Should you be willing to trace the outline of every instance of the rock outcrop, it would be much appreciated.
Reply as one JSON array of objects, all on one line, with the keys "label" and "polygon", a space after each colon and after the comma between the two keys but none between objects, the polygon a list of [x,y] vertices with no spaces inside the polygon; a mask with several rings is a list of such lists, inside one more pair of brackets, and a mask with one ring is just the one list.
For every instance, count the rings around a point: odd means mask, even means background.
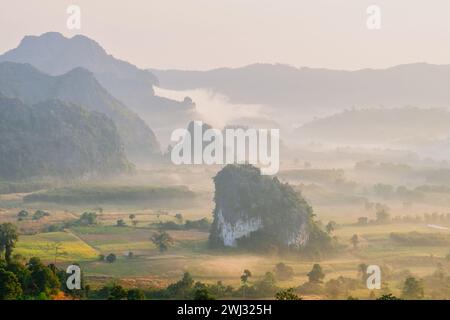
[{"label": "rock outcrop", "polygon": [[217,174],[214,179],[215,185],[215,202],[214,219],[210,236],[210,243],[214,246],[223,246],[234,247],[250,243],[251,247],[273,245],[283,247],[303,247],[308,243],[310,227],[313,223],[312,218],[312,209],[303,198],[296,193],[290,185],[281,183],[277,178],[262,176],[259,169],[250,165],[228,165]]}]

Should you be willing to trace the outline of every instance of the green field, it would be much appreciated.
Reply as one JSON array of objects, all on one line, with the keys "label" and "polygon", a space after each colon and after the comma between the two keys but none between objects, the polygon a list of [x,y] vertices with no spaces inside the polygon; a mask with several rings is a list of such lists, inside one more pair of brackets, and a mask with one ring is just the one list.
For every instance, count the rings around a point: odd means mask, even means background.
[{"label": "green field", "polygon": [[[267,271],[273,272],[276,264],[282,262],[293,268],[293,278],[277,282],[277,286],[285,288],[302,286],[308,279],[307,275],[314,263],[320,263],[325,274],[324,282],[341,276],[359,280],[358,266],[362,263],[380,265],[386,274],[383,283],[395,294],[401,294],[402,283],[408,273],[420,278],[425,278],[433,274],[439,266],[450,272],[450,265],[445,258],[449,253],[449,246],[445,245],[450,236],[450,229],[430,227],[426,222],[355,225],[357,218],[364,215],[373,218],[374,212],[366,211],[361,204],[351,204],[343,206],[315,205],[314,210],[323,227],[331,219],[338,224],[332,234],[340,245],[340,249],[334,253],[313,257],[306,257],[293,252],[283,253],[274,251],[269,253],[257,253],[242,249],[213,250],[208,247],[208,230],[182,229],[167,231],[174,240],[174,245],[166,252],[160,253],[150,239],[157,230],[159,222],[177,222],[175,214],[182,214],[183,221],[212,218],[213,196],[211,192],[204,192],[201,204],[174,207],[167,197],[166,188],[159,189],[158,201],[140,201],[145,194],[153,191],[153,187],[125,188],[121,186],[95,189],[91,185],[81,192],[76,188],[56,189],[39,193],[40,202],[22,202],[23,194],[0,195],[0,219],[17,225],[21,233],[14,252],[28,258],[36,256],[48,263],[56,262],[62,268],[71,263],[79,263],[88,282],[96,288],[112,281],[120,281],[124,286],[147,288],[164,287],[179,280],[184,272],[189,272],[195,280],[212,284],[219,281],[237,288],[241,285],[240,277],[244,269],[249,269],[252,273],[251,283],[261,279]],[[44,232],[47,227],[75,221],[86,211],[97,211],[97,226],[78,226],[70,224],[59,232]],[[51,215],[37,221],[30,219],[17,221],[17,213],[25,207],[31,213],[38,209],[49,211]],[[371,290],[360,288],[351,292],[353,297],[368,298]],[[99,260],[100,255],[106,256],[112,253],[118,257],[114,264]],[[416,206],[410,214],[414,215],[432,211],[428,207]],[[327,298],[322,294],[303,294],[306,299]],[[350,239],[356,234],[359,240],[357,247],[353,248]],[[87,204],[69,202],[80,197],[88,199]],[[405,209],[394,204],[392,211],[404,214]],[[120,195],[116,202],[107,200],[115,195],[118,191]],[[121,227],[117,226],[117,220],[123,220],[127,226]],[[178,189],[175,194],[183,193],[188,189]],[[416,245],[408,244],[409,239],[416,241]],[[58,255],[53,249],[59,244]],[[197,185],[193,185],[193,189],[202,189]],[[101,199],[97,203],[91,199]],[[42,201],[46,197],[50,202]],[[393,239],[392,233],[398,234]]]},{"label": "green field", "polygon": [[54,232],[52,233],[43,233],[36,235],[25,235],[21,236],[16,248],[15,252],[27,258],[34,257],[38,257],[44,260],[52,261],[55,259],[54,244],[61,243],[60,254],[56,256],[57,262],[69,262],[88,261],[96,258],[98,254],[96,250],[73,234],[69,232]]},{"label": "green field", "polygon": [[[79,227],[63,232],[49,233],[30,236],[22,236],[17,247],[17,252],[26,256],[37,256],[45,260],[52,261],[55,257],[45,248],[49,243],[62,242],[62,248],[70,254],[57,257],[58,263],[63,264],[75,261],[81,264],[86,275],[93,283],[98,285],[115,278],[128,283],[138,282],[152,286],[163,286],[178,280],[184,271],[189,271],[196,280],[208,283],[221,282],[239,287],[241,271],[245,269],[251,269],[255,280],[262,276],[268,271],[272,271],[277,263],[284,262],[293,268],[294,276],[291,280],[281,281],[277,284],[282,287],[296,287],[307,281],[307,274],[315,261],[292,254],[256,254],[238,250],[213,251],[208,249],[207,242],[208,233],[193,230],[169,232],[175,240],[175,246],[163,254],[159,253],[149,239],[154,230],[150,228],[117,227],[112,226],[96,226],[92,227]],[[336,235],[345,243],[353,233],[358,233],[363,240],[358,248],[353,249],[349,246],[346,250],[337,256],[324,258],[319,261],[326,275],[325,281],[342,276],[353,278],[359,277],[357,267],[360,263],[377,264],[399,272],[408,270],[418,277],[432,274],[436,268],[436,264],[443,261],[449,249],[444,246],[420,247],[411,247],[394,244],[389,239],[390,232],[408,232],[414,230],[425,232],[443,232],[425,226],[397,224],[399,225],[340,226],[336,231]],[[114,263],[98,261],[98,254],[115,253],[119,259]],[[370,294],[369,290],[357,290],[351,294],[365,298]],[[398,280],[391,279],[387,282],[394,292],[398,291]],[[131,250],[134,254],[133,258],[126,257]]]}]

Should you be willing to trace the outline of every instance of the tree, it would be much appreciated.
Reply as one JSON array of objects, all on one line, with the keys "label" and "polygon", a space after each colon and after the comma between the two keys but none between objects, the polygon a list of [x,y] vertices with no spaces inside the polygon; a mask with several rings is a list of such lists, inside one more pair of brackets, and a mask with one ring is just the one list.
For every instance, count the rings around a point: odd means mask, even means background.
[{"label": "tree", "polygon": [[50,216],[50,213],[47,212],[42,210],[36,210],[34,214],[33,215],[32,219],[35,220],[39,220],[44,217],[49,216]]},{"label": "tree", "polygon": [[334,221],[329,221],[325,228],[326,228],[326,232],[329,234],[331,234],[335,229],[337,225],[338,224]]},{"label": "tree", "polygon": [[60,287],[60,282],[57,276],[55,271],[41,263],[39,258],[34,257],[29,260],[27,266],[30,273],[30,286],[32,294],[37,295],[43,293],[47,296],[49,296],[56,293]]},{"label": "tree", "polygon": [[351,237],[350,241],[352,244],[354,249],[356,249],[359,243],[359,238],[357,234],[355,234]]},{"label": "tree", "polygon": [[259,293],[258,294],[266,296],[272,296],[276,291],[276,280],[274,274],[271,272],[266,272],[263,278],[255,283],[254,286],[255,291]]},{"label": "tree", "polygon": [[103,213],[103,208],[101,207],[96,207],[92,209],[95,211],[99,211],[97,212]]},{"label": "tree", "polygon": [[112,288],[110,289],[110,293],[108,299],[109,300],[121,300],[127,298],[127,291],[121,286],[117,284],[113,284]]},{"label": "tree", "polygon": [[136,216],[135,214],[131,214],[129,215],[129,219],[130,219],[133,226],[136,227],[136,225],[139,223],[137,222],[139,221],[135,220]]},{"label": "tree", "polygon": [[292,278],[294,274],[294,272],[293,268],[285,264],[280,262],[275,267],[275,274],[278,280],[288,280]]},{"label": "tree", "polygon": [[245,289],[246,289],[248,285],[248,281],[249,279],[252,275],[250,271],[251,270],[245,269],[243,273],[240,278],[242,283],[243,296],[245,299]]},{"label": "tree", "polygon": [[191,298],[194,281],[191,276],[189,272],[185,272],[181,280],[168,286],[166,290],[166,292],[170,298],[185,299]]},{"label": "tree", "polygon": [[183,218],[182,214],[178,213],[176,215],[175,213],[175,218],[178,223],[181,224],[183,223]]},{"label": "tree", "polygon": [[377,223],[388,223],[390,220],[390,214],[389,214],[387,209],[385,208],[379,208],[377,212],[376,213],[376,219]]},{"label": "tree", "polygon": [[247,269],[246,268],[240,278],[242,283],[245,285],[247,284],[249,279],[252,275],[250,270]]},{"label": "tree", "polygon": [[357,224],[360,225],[367,225],[368,223],[368,217],[359,217],[358,220]]},{"label": "tree", "polygon": [[[12,261],[6,265],[6,264],[2,267],[7,271],[12,272],[17,278],[23,290],[25,291],[29,285],[30,279],[30,272],[27,268],[25,264],[21,259],[17,259],[16,257],[13,257]],[[0,269],[2,269],[1,260],[0,261]]]},{"label": "tree", "polygon": [[422,282],[417,280],[413,277],[408,277],[405,281],[404,283],[402,295],[404,298],[409,299],[415,300],[422,299],[424,296],[424,290]]},{"label": "tree", "polygon": [[19,221],[23,220],[29,216],[29,212],[25,210],[21,210],[17,215],[17,217]]},{"label": "tree", "polygon": [[14,247],[18,239],[17,227],[10,223],[4,223],[0,225],[0,255],[3,255],[3,251],[4,252],[4,256],[7,263],[9,263],[11,259],[11,255]]},{"label": "tree", "polygon": [[172,237],[166,232],[162,230],[159,230],[158,232],[154,234],[151,238],[151,240],[161,253],[167,251],[169,247],[173,245],[174,241]]},{"label": "tree", "polygon": [[319,264],[314,264],[312,269],[307,275],[309,279],[309,282],[314,283],[321,283],[325,276],[321,267]]},{"label": "tree", "polygon": [[287,289],[283,289],[279,291],[275,294],[275,299],[278,300],[302,300],[302,298],[296,294],[295,295],[294,288],[289,288]]},{"label": "tree", "polygon": [[145,300],[145,296],[144,292],[140,289],[130,289],[129,291],[128,289],[127,298],[129,300]]},{"label": "tree", "polygon": [[364,263],[358,265],[358,272],[360,275],[363,283],[365,284],[367,280],[368,276],[367,271],[368,265]]},{"label": "tree", "polygon": [[339,279],[330,279],[325,285],[325,290],[327,294],[330,298],[335,299],[341,294],[345,293],[345,288],[344,286]]},{"label": "tree", "polygon": [[215,300],[215,298],[209,291],[206,287],[202,287],[195,290],[194,293],[193,300]]},{"label": "tree", "polygon": [[375,300],[403,300],[395,296],[390,293],[388,294],[386,294],[382,295]]},{"label": "tree", "polygon": [[125,227],[126,225],[125,221],[123,219],[119,219],[118,221],[117,219],[116,226],[119,227]]},{"label": "tree", "polygon": [[12,272],[4,270],[5,269],[0,268],[0,300],[16,300],[20,298],[22,294],[22,290],[21,285],[16,275]]},{"label": "tree", "polygon": [[114,263],[115,262],[117,258],[115,254],[114,253],[110,253],[110,254],[106,256],[106,261],[110,263]]},{"label": "tree", "polygon": [[89,226],[98,224],[97,223],[97,213],[93,212],[84,212],[79,219],[79,224]]}]

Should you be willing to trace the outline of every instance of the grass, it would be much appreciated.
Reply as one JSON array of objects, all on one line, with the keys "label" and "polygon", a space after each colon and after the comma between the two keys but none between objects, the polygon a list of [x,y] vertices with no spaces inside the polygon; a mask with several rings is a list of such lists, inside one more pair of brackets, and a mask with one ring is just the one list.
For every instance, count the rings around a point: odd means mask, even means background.
[{"label": "grass", "polygon": [[[210,207],[199,210],[190,208],[175,211],[167,210],[171,214],[157,216],[158,211],[147,209],[126,210],[118,208],[108,209],[104,207],[104,211],[99,217],[100,224],[92,227],[75,227],[65,232],[45,233],[34,235],[21,235],[15,251],[27,257],[37,256],[46,261],[53,261],[54,256],[46,247],[51,243],[61,242],[67,254],[58,258],[58,263],[79,262],[89,282],[103,283],[115,278],[131,285],[165,286],[180,279],[183,272],[189,271],[196,281],[212,283],[219,281],[236,287],[240,285],[240,276],[244,269],[251,269],[253,276],[250,281],[255,281],[268,271],[272,271],[277,263],[284,262],[294,269],[294,278],[277,283],[282,287],[297,287],[307,281],[307,274],[315,263],[320,263],[326,275],[325,281],[341,276],[359,278],[357,268],[360,263],[375,264],[388,267],[396,272],[408,270],[420,278],[435,272],[438,263],[442,263],[449,250],[447,246],[406,246],[392,240],[390,236],[392,232],[406,234],[415,231],[424,234],[438,234],[449,235],[450,231],[430,228],[423,224],[400,224],[359,226],[352,224],[341,224],[334,233],[340,241],[349,247],[334,257],[313,260],[304,258],[294,254],[257,254],[239,250],[210,250],[207,245],[208,233],[194,230],[178,230],[168,231],[175,241],[175,245],[161,255],[149,239],[155,230],[148,225],[157,221],[172,221],[175,213],[182,212],[184,219],[210,217]],[[114,264],[98,261],[98,254],[116,253],[118,259]],[[395,293],[399,293],[402,279],[388,281],[390,289]],[[361,242],[356,250],[351,247],[349,240],[354,233],[360,235]],[[358,289],[350,295],[362,298],[369,298],[370,290]],[[129,213],[136,214],[136,220],[141,221],[137,227],[130,227]],[[125,227],[114,226],[116,219],[124,219],[129,226]],[[14,219],[17,209],[5,211],[2,215]],[[51,217],[62,216],[63,211],[58,210]],[[126,258],[129,251],[134,253],[134,258]],[[90,210],[85,208],[78,210],[78,214]],[[332,219],[340,223],[346,220]],[[321,298],[314,296],[305,298]]]},{"label": "grass", "polygon": [[56,243],[61,243],[61,249],[58,251],[65,253],[57,257],[57,262],[74,262],[85,261],[95,259],[98,255],[96,250],[72,234],[67,232],[55,232],[51,233],[43,233],[35,235],[22,235],[16,245],[15,252],[27,258],[34,257],[38,257],[45,261],[54,261],[54,250],[49,248]]},{"label": "grass", "polygon": [[[392,225],[388,228],[378,225],[365,226],[367,227],[344,226],[337,230],[338,237],[345,239],[358,229],[368,242],[356,249],[349,249],[336,257],[331,257],[317,261],[301,258],[293,254],[277,255],[257,254],[235,250],[215,251],[209,249],[207,245],[208,233],[192,230],[170,231],[171,236],[175,239],[175,245],[163,254],[159,253],[149,239],[154,230],[147,228],[119,227],[111,226],[76,227],[67,232],[46,233],[30,236],[21,236],[16,251],[26,256],[38,256],[45,260],[53,260],[53,255],[44,248],[50,243],[62,242],[64,250],[70,254],[58,258],[58,262],[71,261],[81,262],[84,272],[90,277],[113,277],[123,279],[143,279],[159,281],[166,284],[178,280],[184,271],[189,271],[196,280],[212,283],[219,281],[236,286],[240,284],[240,275],[244,269],[251,269],[255,279],[263,276],[265,272],[272,271],[277,263],[284,262],[294,269],[294,278],[278,283],[284,287],[296,287],[307,281],[307,275],[314,263],[319,262],[323,268],[326,275],[325,280],[342,276],[357,278],[357,267],[360,263],[386,265],[397,270],[409,270],[419,276],[430,274],[436,269],[436,265],[448,252],[448,248],[436,246],[426,247],[409,247],[392,244],[389,240],[389,233],[394,230],[398,232],[407,232],[412,229],[413,225]],[[98,253],[115,253],[119,259],[113,264],[97,261]],[[136,256],[130,259],[126,257],[130,250]],[[369,294],[367,290],[363,290],[362,296]]]}]

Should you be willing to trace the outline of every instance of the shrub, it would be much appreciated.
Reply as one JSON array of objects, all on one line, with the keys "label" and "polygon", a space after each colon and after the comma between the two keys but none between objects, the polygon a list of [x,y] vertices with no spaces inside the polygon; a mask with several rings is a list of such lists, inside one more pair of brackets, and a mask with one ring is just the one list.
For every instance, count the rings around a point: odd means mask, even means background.
[{"label": "shrub", "polygon": [[280,280],[288,280],[292,278],[294,274],[293,268],[285,264],[280,262],[275,267],[275,274],[277,279]]},{"label": "shrub", "polygon": [[106,257],[106,261],[110,263],[114,263],[115,262],[117,258],[115,254],[111,253],[107,256]]}]

